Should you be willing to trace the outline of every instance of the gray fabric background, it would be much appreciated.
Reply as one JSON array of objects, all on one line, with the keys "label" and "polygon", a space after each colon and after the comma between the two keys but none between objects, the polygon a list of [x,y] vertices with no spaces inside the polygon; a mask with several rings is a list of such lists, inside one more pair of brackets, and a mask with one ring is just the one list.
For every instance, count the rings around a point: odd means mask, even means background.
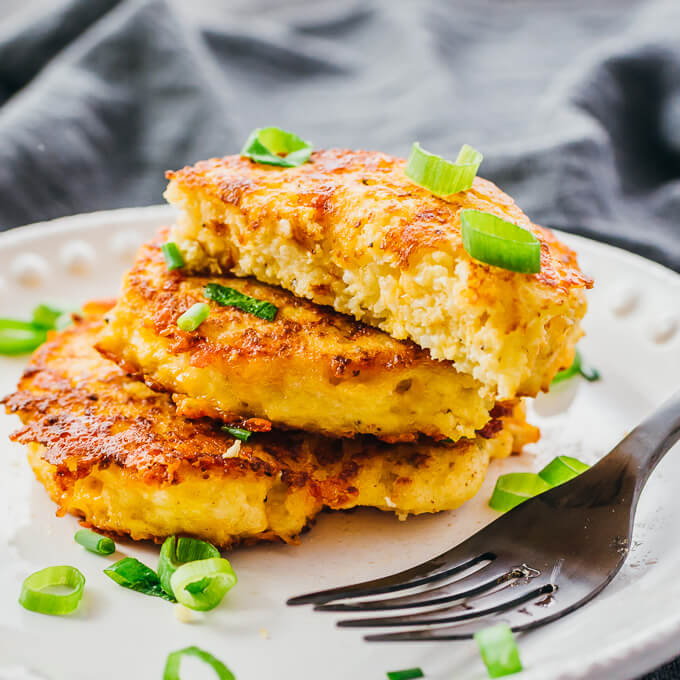
[{"label": "gray fabric background", "polygon": [[[434,152],[452,156],[465,141],[486,154],[481,173],[509,192],[535,221],[604,240],[636,251],[680,271],[680,0],[438,0],[285,1],[151,0],[72,0],[64,4],[34,1],[33,14],[13,11],[0,0],[0,229],[72,213],[161,202],[165,171],[206,157],[236,152],[253,126],[272,124],[291,129],[317,145],[373,148],[404,155],[415,139]],[[680,680],[680,662],[652,676],[655,680]]]},{"label": "gray fabric background", "polygon": [[405,155],[413,139],[441,154],[455,154],[462,141],[475,145],[486,154],[481,173],[502,185],[537,222],[590,235],[634,250],[680,270],[680,2],[673,0],[463,0],[457,2],[374,0],[327,2],[320,0],[267,1],[73,0],[65,5],[47,3],[33,18],[16,14],[0,23],[0,228],[98,208],[160,203],[164,171],[209,156],[237,151],[250,128],[271,123],[292,129],[318,145],[375,148]]}]

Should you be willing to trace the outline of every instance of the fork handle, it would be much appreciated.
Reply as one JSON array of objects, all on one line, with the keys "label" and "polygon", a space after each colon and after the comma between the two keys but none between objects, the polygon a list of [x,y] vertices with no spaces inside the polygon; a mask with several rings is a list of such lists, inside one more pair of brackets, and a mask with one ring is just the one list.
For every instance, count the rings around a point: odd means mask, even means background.
[{"label": "fork handle", "polygon": [[634,495],[637,498],[653,470],[666,453],[680,438],[680,391],[678,391],[625,437],[620,443],[605,459],[625,466],[635,477]]}]

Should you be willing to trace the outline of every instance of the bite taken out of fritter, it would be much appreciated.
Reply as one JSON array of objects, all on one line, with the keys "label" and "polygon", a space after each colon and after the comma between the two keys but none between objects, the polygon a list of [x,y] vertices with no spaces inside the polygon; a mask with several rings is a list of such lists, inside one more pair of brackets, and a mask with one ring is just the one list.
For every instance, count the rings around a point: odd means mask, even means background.
[{"label": "bite taken out of fritter", "polygon": [[[414,441],[422,434],[436,439],[472,437],[491,420],[495,402],[472,376],[457,372],[452,362],[432,360],[428,352],[409,341],[398,341],[381,331],[269,285],[233,276],[187,276],[182,269],[169,271],[159,247],[165,237],[163,233],[157,241],[143,246],[132,269],[125,276],[121,295],[97,341],[97,349],[129,370],[143,377],[152,388],[171,392],[182,414],[191,417],[209,416],[253,430],[287,427],[339,437],[370,433],[388,442]],[[278,310],[273,320],[263,319],[234,307],[221,305],[204,297],[205,285],[214,283],[232,288],[251,297],[273,303]],[[178,327],[178,318],[196,303],[210,303],[209,317],[195,330],[187,333]]]},{"label": "bite taken out of fritter", "polygon": [[[413,182],[404,174],[405,160],[377,152],[333,149],[315,151],[303,166],[284,168],[262,164],[237,156],[210,159],[168,174],[169,184],[164,197],[181,212],[171,237],[178,245],[190,271],[234,273],[274,284],[383,330],[398,339],[409,338],[436,358],[455,361],[457,369],[476,378],[496,400],[546,391],[556,372],[572,363],[575,344],[582,334],[580,323],[586,309],[585,291],[593,282],[579,270],[575,254],[546,229],[533,224],[513,201],[493,184],[477,176],[471,188],[441,199]],[[532,232],[540,242],[541,272],[533,274],[516,273],[475,260],[464,249],[459,216],[464,208],[492,214]]]},{"label": "bite taken out of fritter", "polygon": [[71,512],[100,530],[130,535],[133,539],[162,539],[168,535],[187,534],[225,547],[244,540],[293,540],[322,508],[343,509],[363,505],[394,512],[400,516],[444,510],[457,507],[478,492],[491,457],[505,457],[525,441],[535,440],[535,429],[526,425],[520,405],[475,438],[437,444],[384,444],[369,436],[352,439],[331,439],[305,433],[274,431],[254,434],[248,442],[240,442],[221,430],[220,422],[208,419],[189,420],[179,415],[169,395],[153,391],[92,348],[108,306],[92,304],[84,308],[85,318],[72,327],[52,336],[34,355],[15,393],[3,400],[8,412],[18,414],[25,425],[12,438],[29,446],[29,462],[62,513]]}]

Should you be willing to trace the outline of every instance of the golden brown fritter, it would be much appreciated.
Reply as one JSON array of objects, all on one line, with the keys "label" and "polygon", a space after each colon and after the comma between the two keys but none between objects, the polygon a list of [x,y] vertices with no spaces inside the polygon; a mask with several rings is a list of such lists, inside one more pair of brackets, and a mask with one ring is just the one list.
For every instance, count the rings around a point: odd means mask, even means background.
[{"label": "golden brown fritter", "polygon": [[[173,234],[191,271],[231,272],[239,276],[253,276],[380,328],[399,339],[409,338],[439,359],[455,360],[458,371],[473,374],[495,398],[506,399],[547,389],[557,370],[571,363],[575,343],[582,334],[579,323],[586,310],[584,290],[593,284],[579,269],[575,255],[548,230],[532,224],[511,198],[485,179],[476,178],[471,189],[443,199],[412,183],[404,173],[405,160],[376,152],[333,149],[314,152],[309,162],[294,169],[258,164],[237,156],[211,159],[169,174],[170,181],[165,197],[182,212]],[[515,273],[476,261],[463,249],[458,212],[467,207],[488,212],[531,230],[542,243],[541,273],[531,275]]]},{"label": "golden brown fritter", "polygon": [[[420,432],[437,439],[471,437],[490,420],[494,402],[471,375],[459,374],[451,362],[431,360],[428,352],[407,341],[398,341],[381,331],[269,285],[233,276],[194,277],[168,270],[157,241],[143,246],[131,271],[125,277],[121,296],[98,340],[97,349],[130,370],[143,376],[151,387],[173,392],[182,414],[193,417],[206,415],[232,422],[248,418],[247,429],[263,429],[263,423],[253,423],[252,418],[266,419],[277,425],[336,436],[370,433],[389,441],[415,441]],[[273,322],[211,301],[209,318],[194,332],[182,332],[177,326],[177,318],[196,302],[208,302],[203,291],[208,283],[218,283],[275,305],[279,310]]]},{"label": "golden brown fritter", "polygon": [[[384,444],[369,436],[348,440],[330,439],[298,432],[268,432],[254,435],[248,443],[241,443],[222,431],[216,421],[180,418],[168,394],[154,392],[100,355],[92,347],[105,307],[90,305],[85,311],[87,318],[53,337],[35,353],[15,393],[4,400],[8,412],[18,413],[25,425],[12,438],[29,446],[29,463],[63,513],[71,512],[101,530],[127,534],[136,539],[157,539],[179,533],[197,536],[224,547],[242,540],[292,540],[322,508],[343,509],[365,504],[394,512],[401,516],[455,508],[477,492],[491,457],[509,455],[515,440],[502,421],[488,427],[485,436],[446,445]],[[524,417],[520,409],[506,418],[516,431]],[[534,429],[527,425],[523,431],[531,438]]]}]

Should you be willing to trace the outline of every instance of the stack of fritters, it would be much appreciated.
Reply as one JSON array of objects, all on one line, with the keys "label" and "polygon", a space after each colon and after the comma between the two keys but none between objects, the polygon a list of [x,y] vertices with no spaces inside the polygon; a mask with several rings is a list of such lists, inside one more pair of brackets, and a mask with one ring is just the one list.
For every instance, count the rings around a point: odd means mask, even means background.
[{"label": "stack of fritters", "polygon": [[[410,183],[403,173],[403,161],[377,153],[329,150],[314,153],[309,163],[297,168],[276,168],[233,157],[208,161],[172,174],[167,197],[181,208],[179,224],[142,248],[114,308],[89,304],[82,319],[39,349],[6,408],[20,414],[26,425],[14,438],[29,445],[31,466],[61,508],[102,529],[155,540],[176,533],[192,534],[223,546],[249,539],[294,538],[322,508],[341,509],[362,505],[407,515],[455,508],[478,491],[491,458],[505,456],[537,438],[537,430],[526,423],[521,398],[548,386],[555,372],[571,362],[590,281],[580,273],[574,255],[547,231],[531,224],[511,200],[488,182],[476,178],[473,188],[445,201]],[[531,229],[542,242],[542,272],[537,275],[518,274],[479,263],[468,256],[460,242],[458,211],[466,206],[482,209]],[[192,333],[179,330],[177,318],[197,302],[208,302],[204,292],[212,282],[277,306],[273,321],[210,300],[208,318]],[[186,266],[169,272],[159,246],[168,238],[179,244]],[[224,426],[252,431],[246,442],[235,439]]]}]

